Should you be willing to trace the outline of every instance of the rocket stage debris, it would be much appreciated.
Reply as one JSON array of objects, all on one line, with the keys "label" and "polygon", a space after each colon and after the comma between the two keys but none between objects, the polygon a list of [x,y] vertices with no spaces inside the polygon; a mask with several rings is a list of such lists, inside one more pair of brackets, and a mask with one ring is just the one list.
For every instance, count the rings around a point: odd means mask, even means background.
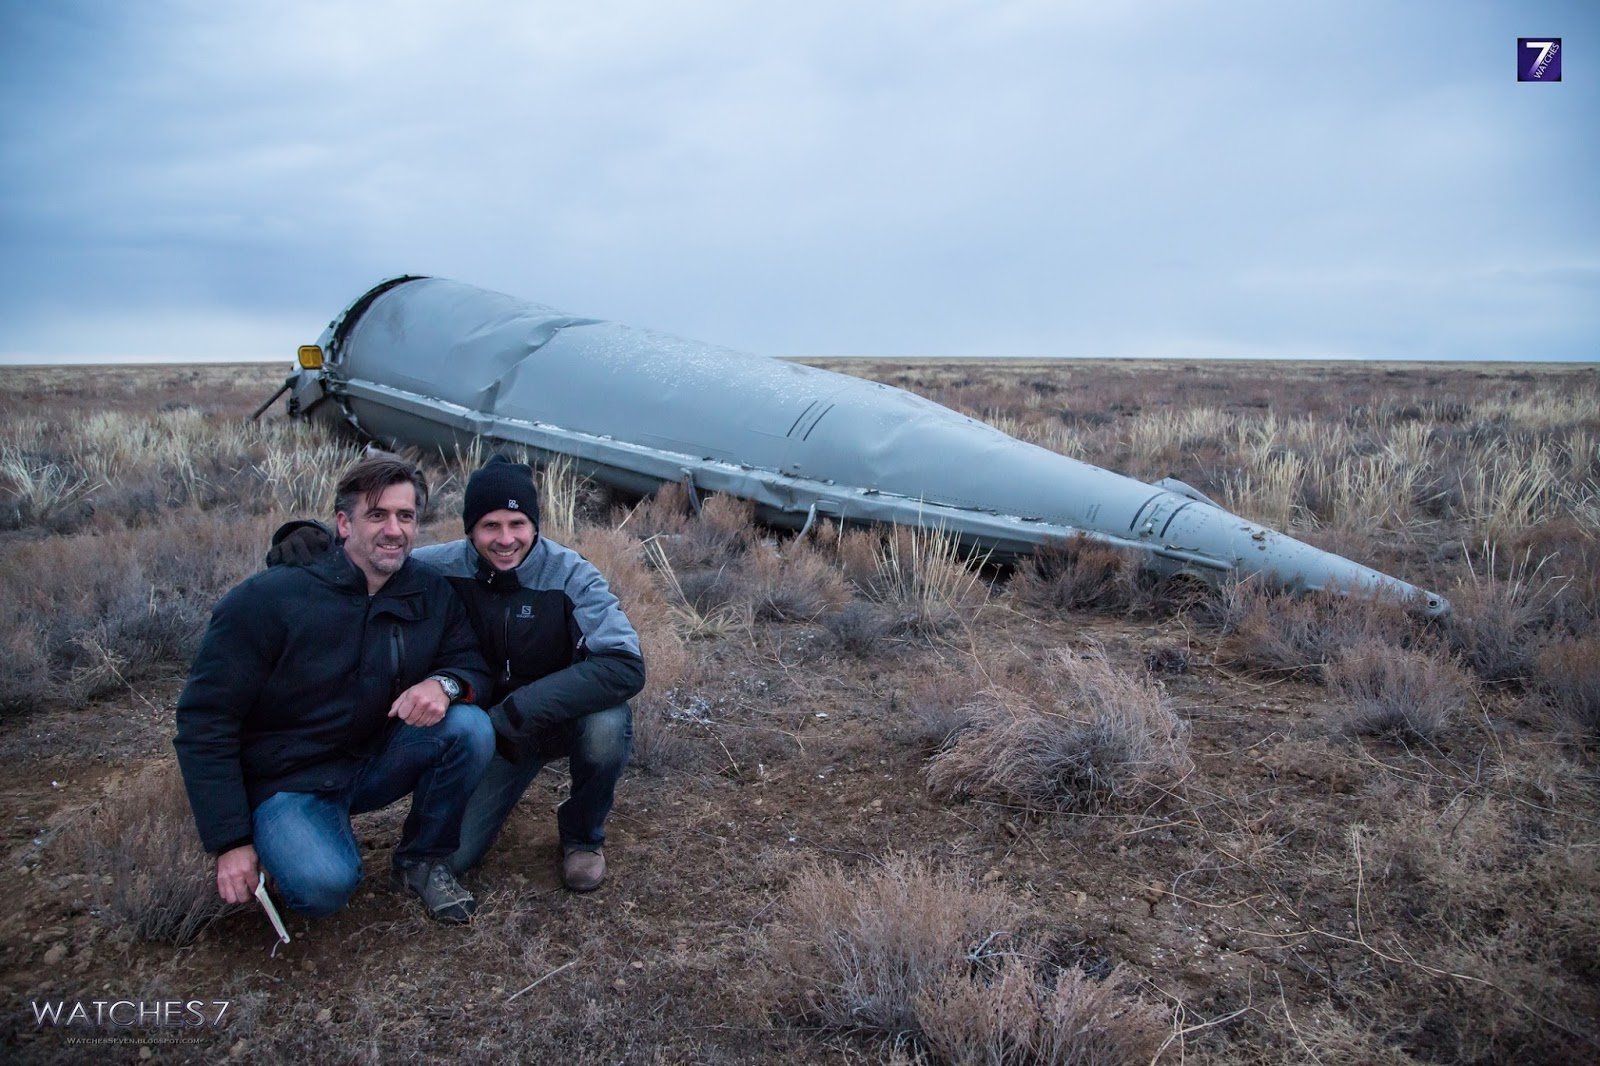
[{"label": "rocket stage debris", "polygon": [[454,450],[478,437],[524,445],[544,461],[565,455],[578,473],[640,495],[671,482],[752,500],[767,523],[805,529],[819,519],[935,527],[1003,557],[1027,554],[1044,543],[1074,536],[1141,551],[1160,573],[1189,573],[1214,582],[1233,572],[1291,590],[1332,588],[1395,594],[1430,616],[1449,612],[1445,598],[1233,515],[1178,480],[1148,484],[1046,450],[903,390],[837,373],[579,316],[448,280],[406,276],[382,282],[343,310],[314,345],[301,348],[300,368],[284,385],[291,415],[335,418],[380,441]]}]

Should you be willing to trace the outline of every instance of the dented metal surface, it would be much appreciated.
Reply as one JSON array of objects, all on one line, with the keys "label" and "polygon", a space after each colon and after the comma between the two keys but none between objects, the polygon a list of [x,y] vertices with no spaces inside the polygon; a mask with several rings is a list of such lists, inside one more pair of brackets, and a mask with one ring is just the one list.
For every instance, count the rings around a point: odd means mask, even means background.
[{"label": "dented metal surface", "polygon": [[1445,598],[1233,515],[1180,481],[1146,483],[1048,451],[909,392],[846,375],[587,318],[444,279],[405,277],[385,282],[366,293],[330,324],[319,341],[326,363],[291,378],[290,412],[341,418],[373,438],[452,450],[478,436],[525,445],[546,457],[567,456],[582,475],[642,494],[670,481],[753,500],[764,520],[798,529],[822,518],[940,528],[1001,555],[1023,555],[1045,542],[1078,534],[1147,553],[1153,567],[1217,580],[1224,574],[1258,575],[1281,588],[1385,591],[1405,597],[1429,615],[1448,611]]}]

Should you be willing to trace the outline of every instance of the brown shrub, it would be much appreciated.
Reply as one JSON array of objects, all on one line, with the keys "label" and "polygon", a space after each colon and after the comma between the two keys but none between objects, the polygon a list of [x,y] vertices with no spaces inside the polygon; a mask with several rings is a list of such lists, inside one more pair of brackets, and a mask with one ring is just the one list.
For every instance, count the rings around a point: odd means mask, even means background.
[{"label": "brown shrub", "polygon": [[707,615],[730,609],[750,608],[752,592],[743,570],[732,566],[725,566],[715,569],[706,569],[679,573],[674,571],[669,586],[676,580],[676,590],[681,596],[683,603],[698,613]]},{"label": "brown shrub", "polygon": [[831,636],[837,648],[858,658],[867,658],[880,651],[892,629],[892,620],[880,607],[860,601],[852,601],[838,611],[824,615],[820,623]]},{"label": "brown shrub", "polygon": [[[878,573],[878,555],[882,540],[881,535],[875,530],[850,529],[840,532],[834,540],[834,546],[843,575],[863,594],[871,595]],[[819,541],[826,542],[826,538],[819,535]]]},{"label": "brown shrub", "polygon": [[1146,669],[1153,674],[1184,674],[1188,672],[1194,659],[1191,649],[1187,646],[1174,643],[1163,643],[1152,646],[1146,650],[1143,659]]},{"label": "brown shrub", "polygon": [[1419,1060],[1393,1043],[1397,1035],[1387,1025],[1381,1028],[1367,1025],[1330,1005],[1311,1011],[1308,1017],[1293,1017],[1285,1004],[1281,1007],[1284,1017],[1277,1018],[1278,1011],[1272,1011],[1272,1020],[1282,1026],[1279,1032],[1287,1031],[1290,1057],[1279,1061],[1315,1062],[1321,1066],[1419,1066]]},{"label": "brown shrub", "polygon": [[1471,679],[1459,666],[1437,654],[1394,647],[1377,643],[1365,643],[1346,648],[1326,672],[1328,685],[1352,703],[1343,722],[1349,732],[1429,739],[1448,726],[1465,708],[1471,696]]},{"label": "brown shrub", "polygon": [[1590,636],[1564,639],[1547,647],[1538,655],[1536,676],[1537,685],[1558,711],[1589,739],[1600,740],[1600,637]]},{"label": "brown shrub", "polygon": [[957,671],[942,664],[936,668],[922,672],[914,677],[903,701],[910,720],[895,738],[900,743],[909,744],[929,754],[943,749],[954,737],[971,724],[974,716],[974,704],[984,684],[972,671]]},{"label": "brown shrub", "polygon": [[781,552],[763,548],[751,551],[746,558],[742,574],[757,619],[777,622],[812,621],[831,611],[836,611],[850,601],[849,591],[843,577],[828,559],[803,539],[795,538],[786,544]]},{"label": "brown shrub", "polygon": [[731,554],[736,554],[755,540],[754,506],[750,501],[727,495],[713,495],[703,499],[698,521],[706,530],[704,535],[713,543],[721,545]]},{"label": "brown shrub", "polygon": [[101,917],[114,926],[126,929],[139,938],[186,944],[231,907],[218,896],[213,864],[200,845],[183,785],[175,764],[165,763],[148,770],[91,812],[84,842],[85,869],[96,895]]},{"label": "brown shrub", "polygon": [[0,701],[18,707],[21,695],[31,692],[33,702],[50,698],[82,702],[145,680],[181,675],[187,670],[214,603],[227,589],[257,568],[274,519],[242,521],[231,515],[191,513],[172,516],[157,525],[97,535],[86,534],[11,545],[0,556],[0,583],[8,592],[0,607],[0,632],[28,635],[34,646],[0,664]]},{"label": "brown shrub", "polygon": [[1140,560],[1129,552],[1079,535],[1070,539],[1047,543],[1016,568],[1008,585],[1008,594],[1018,602],[1031,607],[1054,611],[1090,609],[1106,612],[1125,611],[1134,603]]},{"label": "brown shrub", "polygon": [[1037,810],[1093,809],[1134,799],[1189,769],[1185,723],[1172,713],[1161,685],[1149,676],[1124,673],[1110,665],[1102,648],[1094,647],[1085,653],[1055,652],[1050,657],[1037,691],[991,687],[980,694],[972,706],[972,723],[929,762],[927,775],[930,787],[939,795],[984,797]]},{"label": "brown shrub", "polygon": [[1081,970],[1040,967],[1016,955],[1005,958],[994,974],[947,972],[923,988],[914,1003],[924,1042],[938,1061],[955,1064],[1020,1063],[1072,1066],[1080,1064],[1146,1064],[1154,1060],[1170,1027],[1170,1019],[1160,1010],[1118,990],[1125,977],[1119,969],[1098,980]]},{"label": "brown shrub", "polygon": [[967,879],[900,855],[853,877],[836,864],[805,868],[794,878],[783,900],[783,916],[774,939],[773,961],[786,986],[784,1008],[833,1028],[886,1035],[917,1034],[922,1027],[917,1011],[919,994],[954,971],[986,945],[1015,930],[1019,917],[1011,903],[997,890],[972,885]]},{"label": "brown shrub", "polygon": [[36,622],[17,620],[0,635],[0,715],[33,708],[55,683],[44,646],[44,636]]},{"label": "brown shrub", "polygon": [[1318,680],[1324,667],[1337,659],[1346,648],[1372,642],[1399,648],[1414,643],[1416,631],[1402,604],[1390,599],[1323,592],[1289,595],[1273,593],[1254,582],[1235,582],[1224,591],[1224,615],[1231,623],[1221,647],[1225,653],[1251,669],[1283,672]]},{"label": "brown shrub", "polygon": [[[1369,943],[1402,945],[1407,965],[1387,968],[1399,976],[1421,965],[1467,977],[1445,985],[1396,982],[1373,1011],[1409,1036],[1406,1043],[1428,1061],[1497,1062],[1571,1062],[1592,1060],[1600,930],[1593,902],[1600,885],[1600,868],[1587,826],[1541,816],[1513,798],[1456,796],[1442,809],[1415,802],[1393,811],[1388,822],[1368,835],[1354,826],[1349,836],[1366,872],[1361,932]],[[1506,768],[1544,774],[1548,765]]]},{"label": "brown shrub", "polygon": [[1486,682],[1525,681],[1531,677],[1536,657],[1559,613],[1558,601],[1564,583],[1551,577],[1539,577],[1538,567],[1529,565],[1527,556],[1511,566],[1505,577],[1494,574],[1494,551],[1486,559],[1484,575],[1472,570],[1451,593],[1453,611],[1445,623],[1445,632],[1452,649]]},{"label": "brown shrub", "polygon": [[753,504],[728,496],[710,496],[705,498],[698,513],[691,508],[686,487],[679,483],[665,485],[652,497],[642,502],[625,518],[623,527],[640,539],[655,538],[674,568],[680,572],[720,568],[731,564],[757,540],[753,517]]}]

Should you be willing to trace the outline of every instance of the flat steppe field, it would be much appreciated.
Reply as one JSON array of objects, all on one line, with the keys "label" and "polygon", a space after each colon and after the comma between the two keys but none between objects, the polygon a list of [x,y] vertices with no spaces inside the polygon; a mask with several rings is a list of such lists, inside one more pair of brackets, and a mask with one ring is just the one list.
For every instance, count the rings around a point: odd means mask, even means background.
[{"label": "flat steppe field", "polygon": [[[293,942],[279,948],[259,908],[220,909],[175,771],[174,704],[214,601],[257,568],[279,522],[330,511],[332,484],[359,447],[316,426],[245,416],[280,383],[287,365],[0,368],[0,918],[1,1056],[10,1061],[468,1062],[1572,1063],[1600,1061],[1600,377],[1594,365],[862,360],[818,363],[913,390],[1045,447],[1149,481],[1174,474],[1239,513],[1451,597],[1451,617],[1423,623],[1392,603],[1154,582],[1131,557],[1067,542],[1009,570],[962,556],[936,534],[822,527],[801,540],[758,527],[738,500],[711,498],[696,515],[679,490],[634,502],[551,468],[541,472],[545,534],[582,550],[606,574],[641,634],[651,680],[635,703],[635,753],[608,830],[609,881],[585,897],[560,888],[554,809],[567,790],[564,763],[544,771],[471,884],[481,903],[471,927],[438,927],[384,884],[404,805],[356,820],[369,877],[345,912],[326,920],[288,919]],[[479,454],[425,459],[436,494],[421,542],[458,537],[461,489]]]}]

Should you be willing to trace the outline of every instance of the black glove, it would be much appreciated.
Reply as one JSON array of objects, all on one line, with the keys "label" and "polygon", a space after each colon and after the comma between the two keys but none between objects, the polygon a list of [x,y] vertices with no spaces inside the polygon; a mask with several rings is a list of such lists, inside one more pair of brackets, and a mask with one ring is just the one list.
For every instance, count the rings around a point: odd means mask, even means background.
[{"label": "black glove", "polygon": [[298,566],[308,565],[333,545],[334,537],[331,531],[317,521],[300,520],[284,524],[274,534],[264,562],[267,567],[283,564]]}]

